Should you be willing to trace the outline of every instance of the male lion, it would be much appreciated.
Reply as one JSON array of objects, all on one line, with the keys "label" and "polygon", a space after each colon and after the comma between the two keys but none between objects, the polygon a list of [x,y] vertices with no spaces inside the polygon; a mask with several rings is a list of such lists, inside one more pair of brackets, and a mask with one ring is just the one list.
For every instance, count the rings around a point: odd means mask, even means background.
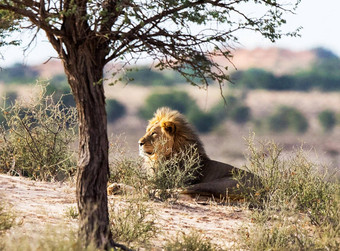
[{"label": "male lion", "polygon": [[[190,184],[186,188],[182,193],[186,194],[201,195],[212,195],[220,197],[238,198],[240,193],[237,187],[237,181],[233,179],[233,173],[237,168],[227,164],[212,160],[208,157],[201,141],[196,133],[183,115],[176,111],[166,107],[162,107],[155,112],[154,117],[150,120],[146,130],[146,134],[138,141],[140,155],[144,157],[145,164],[151,168],[160,157],[168,159],[183,150],[190,145],[195,147],[198,153],[200,160],[200,175]],[[250,181],[253,175],[248,172],[244,177],[245,181]],[[155,150],[155,146],[161,149]],[[160,141],[165,142],[160,144]]]}]

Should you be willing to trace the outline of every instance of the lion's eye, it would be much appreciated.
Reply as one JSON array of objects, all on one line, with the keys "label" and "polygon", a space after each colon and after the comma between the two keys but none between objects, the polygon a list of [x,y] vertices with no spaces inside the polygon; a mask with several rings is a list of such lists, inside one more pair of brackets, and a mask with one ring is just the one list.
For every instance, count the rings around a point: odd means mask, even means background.
[{"label": "lion's eye", "polygon": [[156,132],[154,132],[150,135],[153,136],[157,135],[156,134]]}]

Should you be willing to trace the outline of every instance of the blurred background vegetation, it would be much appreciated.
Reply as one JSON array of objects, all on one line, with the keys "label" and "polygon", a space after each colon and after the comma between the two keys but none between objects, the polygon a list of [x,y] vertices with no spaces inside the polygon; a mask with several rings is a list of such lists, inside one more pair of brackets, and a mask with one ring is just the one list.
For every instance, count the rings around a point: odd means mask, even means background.
[{"label": "blurred background vegetation", "polygon": [[[284,106],[271,108],[272,112],[260,120],[252,116],[252,110],[245,102],[245,93],[257,89],[273,91],[316,91],[327,92],[340,91],[340,58],[327,49],[318,48],[313,50],[317,58],[310,67],[290,74],[283,74],[279,75],[264,69],[252,68],[231,72],[230,77],[231,83],[228,87],[225,96],[212,107],[208,109],[201,109],[193,97],[187,92],[182,90],[180,86],[186,84],[185,79],[178,73],[170,70],[158,71],[149,66],[143,66],[128,69],[120,78],[128,81],[130,85],[149,87],[152,91],[146,98],[144,102],[139,108],[136,115],[142,119],[146,120],[150,119],[157,108],[163,106],[167,106],[177,110],[186,115],[200,133],[207,133],[216,129],[225,121],[231,121],[240,126],[250,122],[254,123],[256,130],[263,131],[267,130],[277,133],[289,131],[301,134],[306,132],[309,127],[309,121],[302,112],[295,107]],[[21,64],[16,64],[0,71],[0,84],[3,83],[7,86],[16,85],[25,85],[35,83],[38,79],[42,79],[37,68]],[[66,106],[71,107],[76,106],[64,73],[53,75],[47,80],[49,84],[46,91],[46,95],[53,95],[55,100],[61,99]],[[324,132],[332,131],[339,123],[339,116],[336,111],[328,109],[317,115],[318,123]],[[127,109],[124,104],[111,97],[107,102],[108,122],[113,123],[126,115]],[[14,87],[1,93],[3,100],[1,108],[14,103],[18,95]],[[0,114],[0,122],[4,115]]]}]

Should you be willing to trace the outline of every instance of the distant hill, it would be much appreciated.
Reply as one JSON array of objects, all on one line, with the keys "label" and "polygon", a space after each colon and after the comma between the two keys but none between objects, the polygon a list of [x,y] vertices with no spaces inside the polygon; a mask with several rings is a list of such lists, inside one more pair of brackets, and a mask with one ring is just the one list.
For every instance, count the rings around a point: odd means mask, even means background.
[{"label": "distant hill", "polygon": [[[271,47],[273,48],[258,48],[250,50],[246,49],[237,49],[232,51],[233,57],[231,60],[232,64],[224,58],[220,57],[216,57],[215,60],[221,64],[227,66],[228,64],[230,72],[236,69],[239,70],[246,70],[252,68],[259,68],[271,72],[276,75],[292,74],[300,71],[309,69],[317,60],[327,58],[337,57],[334,53],[325,49],[319,48],[312,50],[298,51],[294,51],[287,49]],[[50,78],[56,75],[65,74],[61,60],[51,60],[44,64],[33,66],[32,67],[24,66],[30,68],[34,71],[39,73],[38,75],[45,78]],[[112,71],[109,68],[108,71]]]},{"label": "distant hill", "polygon": [[308,69],[318,58],[319,54],[317,50],[295,51],[280,48],[276,48],[257,48],[252,50],[242,49],[238,49],[232,52],[233,56],[231,60],[233,65],[224,58],[221,57],[216,59],[220,64],[229,66],[229,70],[234,70],[236,66],[236,70],[246,70],[252,68],[256,68],[263,69],[278,75],[290,74],[295,73],[299,71]]},{"label": "distant hill", "polygon": [[61,60],[51,60],[46,63],[34,66],[33,65],[34,70],[38,71],[40,76],[41,77],[46,78],[50,78],[56,75],[64,74],[64,68]]}]

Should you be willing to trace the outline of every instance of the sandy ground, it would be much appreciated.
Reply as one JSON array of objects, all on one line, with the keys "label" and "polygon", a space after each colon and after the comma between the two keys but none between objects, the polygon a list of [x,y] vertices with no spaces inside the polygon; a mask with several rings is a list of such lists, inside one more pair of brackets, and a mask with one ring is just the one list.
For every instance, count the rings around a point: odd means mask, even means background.
[{"label": "sandy ground", "polygon": [[[240,229],[249,223],[248,210],[238,207],[222,205],[215,202],[201,202],[192,199],[188,200],[180,200],[172,204],[152,201],[148,202],[149,206],[153,209],[155,222],[158,229],[156,237],[151,240],[151,250],[161,250],[164,243],[170,239],[175,237],[179,232],[188,233],[193,231],[198,232],[213,243],[221,247],[228,248],[233,248],[239,239]],[[21,224],[11,231],[21,231],[28,234],[35,232],[43,231],[44,227],[49,224],[55,225],[66,224],[77,229],[77,221],[67,216],[67,210],[76,205],[75,200],[75,190],[74,186],[64,183],[51,183],[34,181],[21,177],[16,177],[0,174],[0,194],[2,199],[8,202],[11,206]],[[125,203],[122,197],[116,196],[110,196],[108,200],[117,207],[124,207]]]},{"label": "sandy ground", "polygon": [[9,203],[18,219],[21,223],[21,228],[29,230],[31,227],[33,231],[46,224],[61,224],[66,220],[70,223],[75,223],[70,221],[66,218],[66,212],[71,206],[76,206],[75,193],[75,188],[69,184],[35,181],[21,177],[17,177],[1,174],[0,175],[0,193],[1,199],[3,199]]}]

